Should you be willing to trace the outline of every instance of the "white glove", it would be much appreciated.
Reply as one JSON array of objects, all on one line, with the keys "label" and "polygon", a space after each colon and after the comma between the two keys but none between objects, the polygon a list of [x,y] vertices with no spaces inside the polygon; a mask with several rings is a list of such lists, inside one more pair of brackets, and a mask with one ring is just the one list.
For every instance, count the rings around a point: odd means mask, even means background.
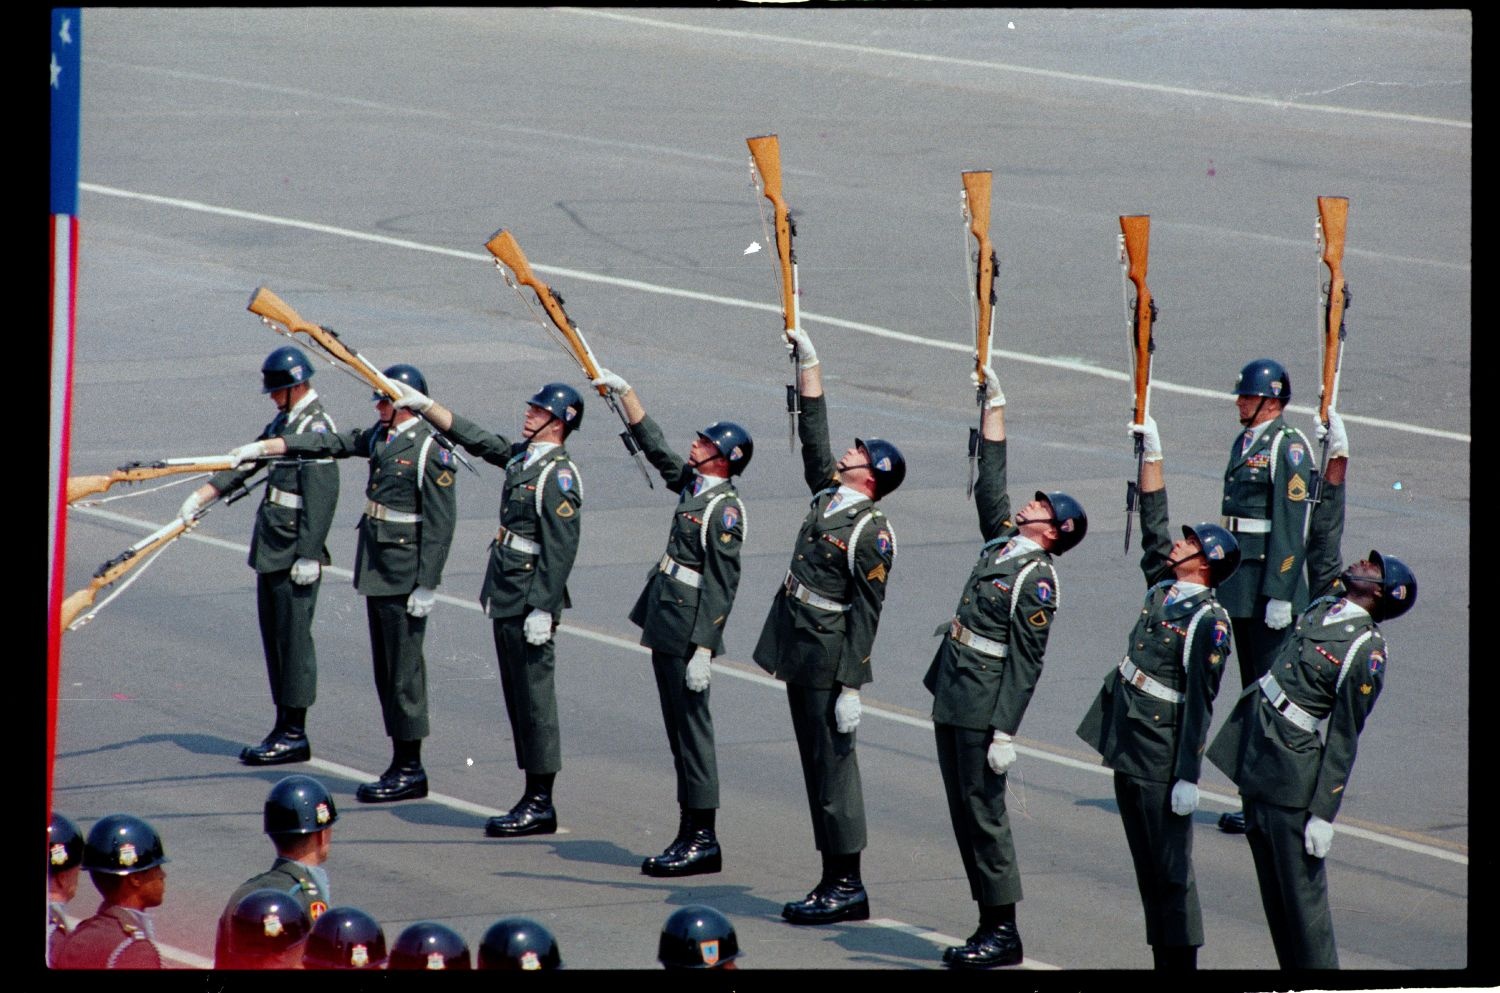
[{"label": "white glove", "polygon": [[597,376],[591,381],[594,386],[607,388],[612,395],[621,396],[631,391],[632,387],[623,378],[603,367],[599,367]]},{"label": "white glove", "polygon": [[[986,408],[989,409],[1005,406],[1006,399],[995,372],[990,364],[983,367],[984,385],[986,389]],[[980,377],[978,371],[970,371],[970,380],[977,388],[980,384]]]},{"label": "white glove", "polygon": [[1131,434],[1138,435],[1142,440],[1143,444],[1144,462],[1156,462],[1162,460],[1163,453],[1157,424],[1151,416],[1147,415],[1143,424],[1128,424],[1128,430]]},{"label": "white glove", "polygon": [[292,565],[290,571],[290,580],[297,585],[310,585],[319,579],[321,571],[321,563],[314,558],[300,557]]},{"label": "white glove", "polygon": [[1334,834],[1333,827],[1331,823],[1312,814],[1305,827],[1304,832],[1305,851],[1311,856],[1321,859],[1327,856],[1330,849]]},{"label": "white glove", "polygon": [[195,489],[184,501],[180,507],[177,516],[186,524],[191,524],[206,502]]},{"label": "white glove", "polygon": [[237,468],[243,463],[256,460],[265,456],[266,452],[265,446],[260,440],[236,448],[230,451],[226,457],[231,463],[231,468]]},{"label": "white glove", "polygon": [[400,394],[399,398],[392,401],[392,406],[397,409],[410,409],[420,414],[430,409],[434,402],[430,397],[404,382],[387,378],[387,382]]},{"label": "white glove", "polygon": [[1196,810],[1199,800],[1199,791],[1196,784],[1181,780],[1176,780],[1172,788],[1170,799],[1172,813],[1178,816],[1188,816]]},{"label": "white glove", "polygon": [[687,689],[692,692],[701,692],[709,687],[711,671],[710,660],[711,653],[709,648],[698,646],[687,665],[685,683]]},{"label": "white glove", "polygon": [[986,760],[991,771],[997,775],[1004,775],[1017,759],[1017,753],[1013,744],[1012,735],[996,730],[993,734],[992,741],[987,752]]},{"label": "white glove", "polygon": [[415,618],[423,618],[429,615],[435,605],[435,590],[428,588],[417,586],[409,596],[406,607],[407,614]]},{"label": "white glove", "polygon": [[523,633],[528,644],[538,646],[546,643],[552,636],[552,627],[553,619],[550,613],[535,608],[526,617],[523,624]]},{"label": "white glove", "polygon": [[1343,420],[1331,406],[1329,412],[1329,424],[1326,426],[1319,422],[1316,428],[1316,437],[1321,443],[1326,437],[1329,458],[1346,458],[1349,454],[1349,443]]},{"label": "white glove", "polygon": [[838,733],[846,734],[855,730],[860,722],[862,710],[861,702],[858,690],[850,687],[843,687],[835,705],[835,722]]},{"label": "white glove", "polygon": [[1281,630],[1287,627],[1292,621],[1292,606],[1290,602],[1274,599],[1268,601],[1265,613],[1265,625],[1274,630]]},{"label": "white glove", "polygon": [[819,364],[819,360],[811,340],[801,326],[792,328],[788,333],[792,339],[785,343],[790,355],[794,350],[798,357],[798,364],[800,369],[809,369]]}]

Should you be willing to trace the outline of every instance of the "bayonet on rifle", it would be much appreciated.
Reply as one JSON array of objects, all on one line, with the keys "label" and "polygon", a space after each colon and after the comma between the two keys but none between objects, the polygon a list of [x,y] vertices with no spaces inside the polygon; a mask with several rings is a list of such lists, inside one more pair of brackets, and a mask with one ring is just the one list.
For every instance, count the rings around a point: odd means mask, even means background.
[{"label": "bayonet on rifle", "polygon": [[[1149,399],[1152,354],[1155,348],[1153,329],[1158,310],[1146,282],[1149,250],[1149,215],[1120,216],[1119,252],[1125,296],[1126,317],[1133,362],[1133,424],[1143,424],[1149,413]],[[1142,436],[1134,435],[1134,447],[1137,463],[1135,478],[1127,482],[1124,548],[1128,553],[1144,464],[1144,444]],[[1135,298],[1133,304],[1130,298],[1130,284],[1134,284]]]},{"label": "bayonet on rifle", "polygon": [[[563,299],[535,275],[519,245],[508,230],[500,229],[488,239],[485,246],[496,259],[496,265],[505,275],[505,267],[509,268],[516,282],[531,288],[553,324],[561,335],[564,346],[579,364],[586,377],[592,382],[599,374],[599,365],[581,331],[563,309]],[[630,429],[628,418],[606,386],[596,386],[597,391],[624,426],[620,436],[626,450],[633,458],[649,487],[655,489],[643,455]]]},{"label": "bayonet on rifle", "polygon": [[1328,435],[1329,411],[1336,403],[1346,331],[1345,313],[1352,303],[1352,295],[1345,280],[1342,266],[1346,240],[1349,199],[1344,197],[1319,196],[1317,200],[1318,214],[1316,229],[1320,252],[1320,262],[1328,268],[1329,282],[1319,284],[1322,291],[1319,308],[1321,355],[1321,385],[1318,421],[1326,429],[1321,445],[1318,473],[1310,490],[1309,504],[1315,504],[1321,500],[1329,455]]},{"label": "bayonet on rifle", "polygon": [[114,485],[124,482],[138,482],[170,475],[199,472],[211,472],[231,469],[231,463],[222,456],[165,459],[152,462],[132,462],[122,465],[108,474],[72,476],[67,479],[66,500],[69,505],[84,497],[104,492]]},{"label": "bayonet on rifle", "polygon": [[994,284],[999,265],[989,234],[992,172],[984,170],[962,172],[963,210],[970,231],[977,243],[974,291],[975,310],[975,369],[977,380],[976,403],[979,409],[980,427],[970,428],[968,445],[969,467],[967,496],[973,495],[984,413],[987,400],[987,384],[983,370],[989,362],[990,342],[994,320],[994,308],[997,298]]},{"label": "bayonet on rifle", "polygon": [[795,450],[797,420],[801,411],[798,383],[799,356],[791,332],[798,324],[798,285],[797,266],[793,240],[796,234],[795,223],[782,193],[782,179],[778,136],[773,134],[747,138],[751,159],[752,179],[758,172],[762,194],[773,205],[775,238],[779,262],[778,280],[781,291],[786,340],[794,343],[790,357],[792,367],[792,383],[787,386],[787,405],[789,429],[789,446]]},{"label": "bayonet on rifle", "polygon": [[[369,384],[374,391],[395,402],[402,396],[373,363],[345,344],[333,329],[307,322],[289,305],[267,287],[261,286],[254,291],[247,308],[275,331],[287,337],[300,333],[311,339],[316,346],[339,366]],[[478,474],[473,465],[443,432],[428,420],[436,441],[472,472]]]}]

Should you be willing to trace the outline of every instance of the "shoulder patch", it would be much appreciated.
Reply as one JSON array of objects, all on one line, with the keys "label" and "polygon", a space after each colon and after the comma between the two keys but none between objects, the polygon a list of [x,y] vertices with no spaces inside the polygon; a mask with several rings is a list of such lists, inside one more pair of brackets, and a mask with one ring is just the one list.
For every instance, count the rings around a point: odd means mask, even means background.
[{"label": "shoulder patch", "polygon": [[444,466],[451,467],[455,465],[456,461],[453,452],[449,449],[441,445],[437,445],[437,459],[439,464]]},{"label": "shoulder patch", "polygon": [[1290,463],[1294,467],[1300,466],[1307,453],[1305,448],[1301,442],[1292,442],[1288,447],[1287,456]]},{"label": "shoulder patch", "polygon": [[572,490],[575,484],[575,479],[572,469],[566,466],[559,467],[554,475],[559,489],[566,493]]},{"label": "shoulder patch", "polygon": [[325,433],[328,431],[328,427],[322,420],[314,422],[308,429],[314,433]]},{"label": "shoulder patch", "polygon": [[1372,675],[1378,675],[1385,668],[1386,658],[1384,651],[1377,649],[1370,653],[1368,662],[1369,670]]},{"label": "shoulder patch", "polygon": [[323,913],[327,911],[328,907],[326,902],[319,900],[311,903],[309,907],[309,916],[311,920],[315,922]]},{"label": "shoulder patch", "polygon": [[727,531],[732,529],[739,523],[740,517],[740,511],[738,507],[732,504],[727,504],[724,509],[721,518],[721,527]]},{"label": "shoulder patch", "polygon": [[1036,586],[1036,596],[1041,602],[1046,603],[1050,601],[1053,595],[1053,588],[1051,583],[1046,579],[1039,579]]},{"label": "shoulder patch", "polygon": [[1215,622],[1211,637],[1212,643],[1216,648],[1221,648],[1230,641],[1231,633],[1231,629],[1230,622],[1224,619],[1220,619]]},{"label": "shoulder patch", "polygon": [[891,532],[886,528],[882,527],[876,534],[876,546],[879,553],[883,556],[890,556],[892,545],[892,539]]}]

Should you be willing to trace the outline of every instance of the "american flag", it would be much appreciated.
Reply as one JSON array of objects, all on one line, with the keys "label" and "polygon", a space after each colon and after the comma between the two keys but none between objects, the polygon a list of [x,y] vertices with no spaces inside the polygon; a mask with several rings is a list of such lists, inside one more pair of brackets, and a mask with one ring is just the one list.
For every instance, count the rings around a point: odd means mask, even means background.
[{"label": "american flag", "polygon": [[80,8],[53,8],[51,12],[50,276],[49,509],[48,576],[48,671],[47,790],[50,804],[55,737],[61,631],[59,624],[65,566],[66,511],[65,486],[69,463],[71,393],[79,230],[77,211],[79,173],[82,24]]}]

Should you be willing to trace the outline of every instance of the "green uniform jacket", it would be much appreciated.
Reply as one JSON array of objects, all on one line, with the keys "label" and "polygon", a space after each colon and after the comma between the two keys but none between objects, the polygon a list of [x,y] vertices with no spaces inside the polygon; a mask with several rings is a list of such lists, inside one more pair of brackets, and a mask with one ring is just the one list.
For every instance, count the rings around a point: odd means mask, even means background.
[{"label": "green uniform jacket", "polygon": [[[1176,580],[1170,577],[1150,587],[1128,642],[1126,655],[1143,673],[1186,696],[1180,704],[1162,700],[1122,680],[1118,666],[1111,669],[1076,734],[1102,755],[1106,766],[1135,778],[1157,782],[1198,782],[1214,702],[1231,648],[1231,626],[1228,614],[1216,601],[1212,587],[1166,606],[1164,600]],[[1140,494],[1143,556],[1140,565],[1148,583],[1165,569],[1172,546],[1165,489]]]},{"label": "green uniform jacket", "polygon": [[825,598],[848,605],[847,611],[826,610],[788,597],[784,584],[777,592],[752,657],[762,668],[788,683],[819,689],[841,686],[858,687],[871,681],[870,659],[890,572],[897,552],[896,537],[885,515],[871,501],[860,501],[826,518],[823,513],[838,491],[831,485],[836,466],[828,441],[825,398],[803,397],[799,422],[805,480],[814,495],[809,512],[798,535],[789,570],[793,578]]},{"label": "green uniform jacket", "polygon": [[1358,737],[1382,689],[1389,653],[1377,623],[1357,610],[1353,618],[1330,620],[1330,614],[1343,607],[1340,546],[1344,507],[1344,486],[1325,485],[1324,498],[1314,512],[1307,560],[1317,589],[1329,592],[1312,603],[1296,622],[1292,634],[1269,669],[1288,698],[1323,723],[1323,737],[1292,724],[1273,709],[1258,683],[1246,689],[1208,751],[1208,759],[1234,781],[1245,798],[1306,810],[1330,823],[1337,814],[1356,755]]},{"label": "green uniform jacket", "polygon": [[161,969],[162,965],[157,947],[140,925],[134,913],[126,908],[103,902],[95,916],[81,922],[67,937],[56,957],[53,967],[61,969]]},{"label": "green uniform jacket", "polygon": [[1304,524],[1315,455],[1305,435],[1278,416],[1267,424],[1249,451],[1240,452],[1240,435],[1233,441],[1223,490],[1222,515],[1271,521],[1270,533],[1251,533],[1232,528],[1241,550],[1241,566],[1217,590],[1218,599],[1234,618],[1257,617],[1257,596],[1291,602],[1294,613],[1304,609],[1308,599],[1308,588],[1304,575]]},{"label": "green uniform jacket", "polygon": [[699,474],[668,448],[659,427],[647,416],[629,429],[672,492],[682,493],[670,529],[665,555],[702,576],[695,587],[661,571],[657,562],[648,569],[647,583],[629,615],[631,621],[642,628],[641,645],[679,656],[691,655],[697,646],[708,647],[715,656],[723,653],[723,629],[732,608],[741,574],[740,556],[746,530],[744,506],[730,480],[691,493]]},{"label": "green uniform jacket", "polygon": [[328,455],[338,458],[361,456],[369,459],[369,476],[365,498],[396,512],[421,514],[422,520],[411,524],[377,519],[366,513],[360,521],[354,580],[355,589],[364,596],[391,596],[409,593],[418,586],[434,590],[439,586],[454,531],[457,513],[455,482],[456,458],[436,441],[429,426],[417,418],[393,434],[380,425],[339,433],[304,433],[285,437],[289,452]]},{"label": "green uniform jacket", "polygon": [[491,433],[455,413],[450,433],[468,452],[506,471],[499,513],[500,525],[518,537],[541,546],[536,554],[501,545],[499,539],[491,541],[488,567],[479,598],[491,619],[523,618],[536,608],[560,619],[563,609],[571,606],[566,584],[579,547],[581,524],[581,476],[563,446],[558,445],[524,469],[527,446]]},{"label": "green uniform jacket", "polygon": [[[329,459],[281,459],[251,464],[239,469],[215,473],[208,481],[221,495],[237,484],[242,484],[268,464],[267,489],[257,511],[247,563],[260,574],[287,570],[300,558],[314,559],[325,565],[332,563],[325,543],[334,518],[340,486],[339,468]],[[257,440],[301,434],[324,434],[337,429],[315,396],[291,418],[280,412],[259,435]],[[300,497],[301,508],[286,507],[272,501],[271,489]]]},{"label": "green uniform jacket", "polygon": [[249,879],[235,890],[228,900],[218,923],[214,955],[214,969],[252,968],[257,964],[239,960],[229,949],[230,918],[235,905],[251,892],[260,889],[273,889],[295,897],[314,922],[328,907],[327,893],[323,893],[305,865],[279,855],[270,869]]},{"label": "green uniform jacket", "polygon": [[973,730],[993,729],[1014,735],[1019,727],[1041,673],[1045,649],[1061,593],[1050,553],[1038,548],[1006,556],[1005,544],[1018,534],[1006,488],[1006,442],[982,440],[974,496],[984,543],[954,614],[959,622],[976,635],[1006,644],[1006,658],[1000,659],[950,638],[950,622],[943,623],[934,633],[943,637],[922,683],[934,696],[932,721]]}]

